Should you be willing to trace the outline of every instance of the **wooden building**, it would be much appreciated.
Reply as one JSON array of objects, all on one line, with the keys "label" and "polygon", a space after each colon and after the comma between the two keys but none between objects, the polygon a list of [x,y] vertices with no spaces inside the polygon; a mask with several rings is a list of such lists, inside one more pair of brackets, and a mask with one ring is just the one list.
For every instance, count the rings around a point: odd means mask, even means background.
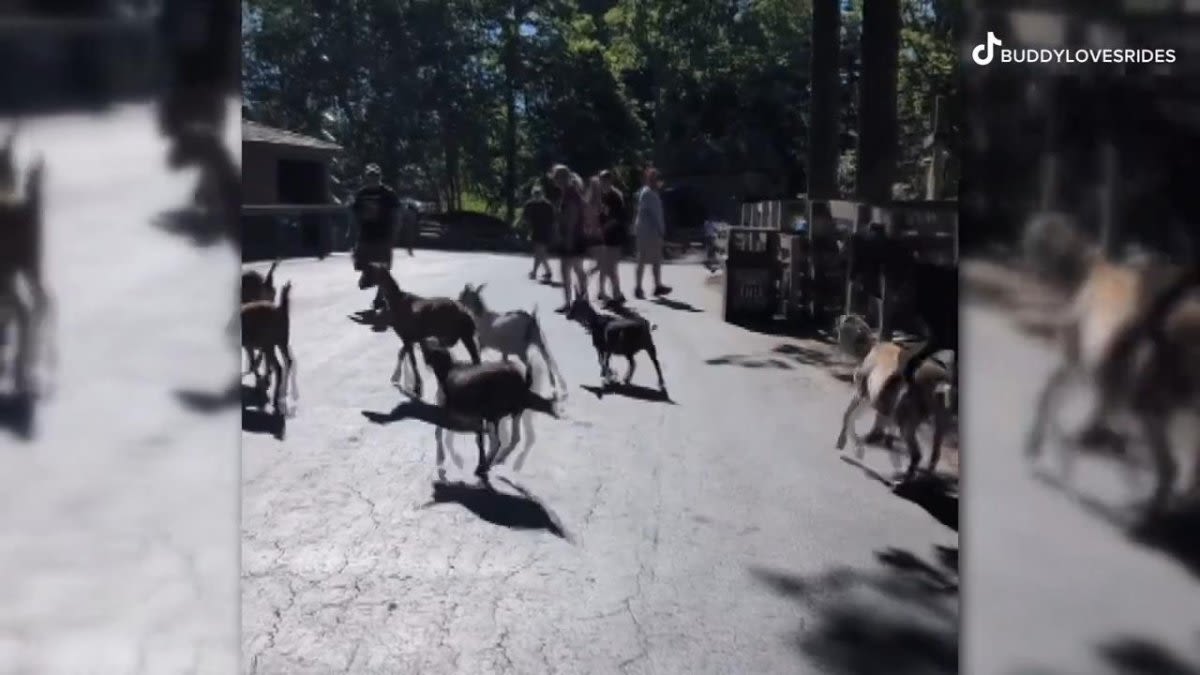
[{"label": "wooden building", "polygon": [[338,144],[245,120],[242,124],[242,183],[243,197],[242,222],[243,226],[242,245],[243,258],[249,260],[280,256],[321,255],[345,246],[347,215],[345,207],[335,202],[331,190],[331,162],[343,150]]}]

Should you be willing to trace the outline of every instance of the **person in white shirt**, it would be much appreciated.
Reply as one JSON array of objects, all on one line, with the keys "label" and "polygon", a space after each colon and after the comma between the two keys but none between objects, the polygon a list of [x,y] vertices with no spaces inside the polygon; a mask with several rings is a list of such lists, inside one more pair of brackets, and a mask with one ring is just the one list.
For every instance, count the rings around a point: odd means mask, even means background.
[{"label": "person in white shirt", "polygon": [[666,229],[661,198],[659,194],[662,183],[658,170],[653,167],[646,167],[643,176],[643,188],[639,191],[637,199],[637,212],[635,228],[637,243],[637,253],[635,287],[635,298],[644,299],[643,282],[646,264],[651,266],[655,285],[653,293],[656,297],[669,294],[673,290],[662,283],[662,271],[663,251]]}]

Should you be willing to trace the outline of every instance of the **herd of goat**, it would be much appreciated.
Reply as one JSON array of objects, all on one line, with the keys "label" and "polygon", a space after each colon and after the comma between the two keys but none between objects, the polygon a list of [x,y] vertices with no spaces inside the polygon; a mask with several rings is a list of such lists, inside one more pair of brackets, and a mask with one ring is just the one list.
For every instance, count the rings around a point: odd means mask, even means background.
[{"label": "herd of goat", "polygon": [[[359,274],[358,289],[375,289],[374,318],[401,340],[391,384],[415,399],[422,399],[423,384],[416,358],[417,347],[438,382],[436,401],[447,429],[474,432],[479,455],[475,474],[484,479],[492,466],[504,463],[520,440],[522,419],[529,442],[533,432],[525,412],[532,411],[557,417],[568,395],[565,379],[552,356],[536,313],[519,310],[496,312],[483,299],[484,284],[466,284],[457,298],[422,297],[402,289],[386,267],[368,263]],[[867,441],[883,436],[890,425],[897,429],[909,452],[910,462],[901,482],[913,479],[922,455],[917,438],[918,428],[927,421],[934,423],[934,440],[928,470],[935,470],[950,416],[946,391],[954,385],[949,368],[935,359],[923,359],[908,375],[905,366],[913,361],[911,350],[896,343],[876,340],[856,371],[854,393],[837,445],[840,450],[849,434],[861,458]],[[285,284],[277,302],[274,278],[278,261],[263,275],[251,270],[242,274],[242,345],[258,388],[265,390],[274,376],[274,407],[277,414],[288,414],[288,390],[295,394],[295,363],[289,343],[289,284]],[[625,357],[628,366],[620,382],[629,385],[636,370],[636,357],[644,351],[654,368],[661,397],[669,397],[653,334],[658,327],[630,309],[613,315],[594,308],[581,288],[565,315],[589,333],[605,386],[618,381],[610,360],[615,356]],[[534,392],[533,350],[538,352],[547,369],[553,394],[548,398]],[[869,407],[877,413],[874,429],[865,439],[854,433],[854,420]],[[442,423],[435,431],[438,474],[444,476],[445,448]],[[933,313],[944,310],[945,302],[935,307],[921,307],[928,325],[942,327],[947,322]],[[956,349],[956,333],[948,338],[942,332],[926,343]],[[448,350],[461,343],[470,356],[468,361],[456,361]],[[511,419],[511,434],[507,444],[501,444],[500,421]],[[497,361],[482,361],[481,351],[493,350],[502,357]],[[411,389],[404,384],[405,364],[413,374]],[[259,361],[266,361],[266,374],[259,372]],[[485,435],[491,443],[491,453],[485,452]],[[870,330],[860,321],[864,334]]]},{"label": "herd of goat", "polygon": [[[475,475],[485,479],[491,467],[505,462],[521,438],[521,422],[528,410],[559,418],[561,403],[568,398],[566,383],[551,354],[536,314],[522,310],[495,313],[482,298],[483,285],[466,285],[457,299],[421,296],[402,290],[387,267],[367,263],[359,273],[358,288],[377,290],[373,306],[379,320],[393,331],[401,343],[391,384],[418,400],[422,398],[423,384],[414,353],[419,346],[426,366],[434,373],[438,385],[437,406],[446,414],[448,428],[473,431],[479,451]],[[296,400],[295,361],[290,348],[289,281],[276,298],[274,279],[278,261],[263,275],[251,270],[242,276],[242,345],[258,389],[265,390],[275,378],[273,406],[277,414],[289,414],[288,398]],[[661,395],[668,396],[652,333],[656,327],[636,314],[617,316],[597,312],[581,292],[566,314],[589,330],[606,384],[614,378],[609,363],[612,356],[624,356],[630,365],[623,382],[628,385],[634,372],[634,357],[645,350],[656,368]],[[549,399],[534,391],[535,369],[529,353],[536,349],[546,364],[553,393]],[[440,424],[436,430],[438,475],[444,476],[445,447]],[[461,342],[469,353],[469,361],[456,361],[448,350]],[[510,419],[512,431],[508,443],[501,447],[500,422]],[[481,350],[492,349],[502,356],[500,361],[482,361]],[[414,381],[410,390],[403,381],[405,362],[410,365]],[[490,453],[484,451],[485,434],[491,445]],[[524,366],[519,368],[509,357],[516,357]],[[259,362],[265,362],[266,372],[260,372]],[[526,418],[526,435],[533,434]]]}]

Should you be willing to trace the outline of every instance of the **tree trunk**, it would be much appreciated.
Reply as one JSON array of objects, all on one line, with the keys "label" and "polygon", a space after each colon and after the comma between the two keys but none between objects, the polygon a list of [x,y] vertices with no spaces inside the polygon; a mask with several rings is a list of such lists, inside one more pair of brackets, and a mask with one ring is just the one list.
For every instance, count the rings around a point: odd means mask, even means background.
[{"label": "tree trunk", "polygon": [[515,2],[512,7],[512,15],[507,23],[505,44],[506,110],[505,146],[505,173],[504,178],[505,222],[510,224],[514,221],[516,206],[515,202],[517,159],[517,118],[516,101],[518,88],[519,44],[519,26],[521,11]]}]

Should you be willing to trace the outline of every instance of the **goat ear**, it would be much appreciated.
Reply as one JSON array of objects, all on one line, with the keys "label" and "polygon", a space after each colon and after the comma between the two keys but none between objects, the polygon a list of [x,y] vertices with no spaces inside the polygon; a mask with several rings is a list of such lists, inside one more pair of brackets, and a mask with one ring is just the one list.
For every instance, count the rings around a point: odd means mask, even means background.
[{"label": "goat ear", "polygon": [[475,288],[475,292],[477,293],[481,292],[486,285],[487,285],[485,281],[485,283],[477,285]]}]

